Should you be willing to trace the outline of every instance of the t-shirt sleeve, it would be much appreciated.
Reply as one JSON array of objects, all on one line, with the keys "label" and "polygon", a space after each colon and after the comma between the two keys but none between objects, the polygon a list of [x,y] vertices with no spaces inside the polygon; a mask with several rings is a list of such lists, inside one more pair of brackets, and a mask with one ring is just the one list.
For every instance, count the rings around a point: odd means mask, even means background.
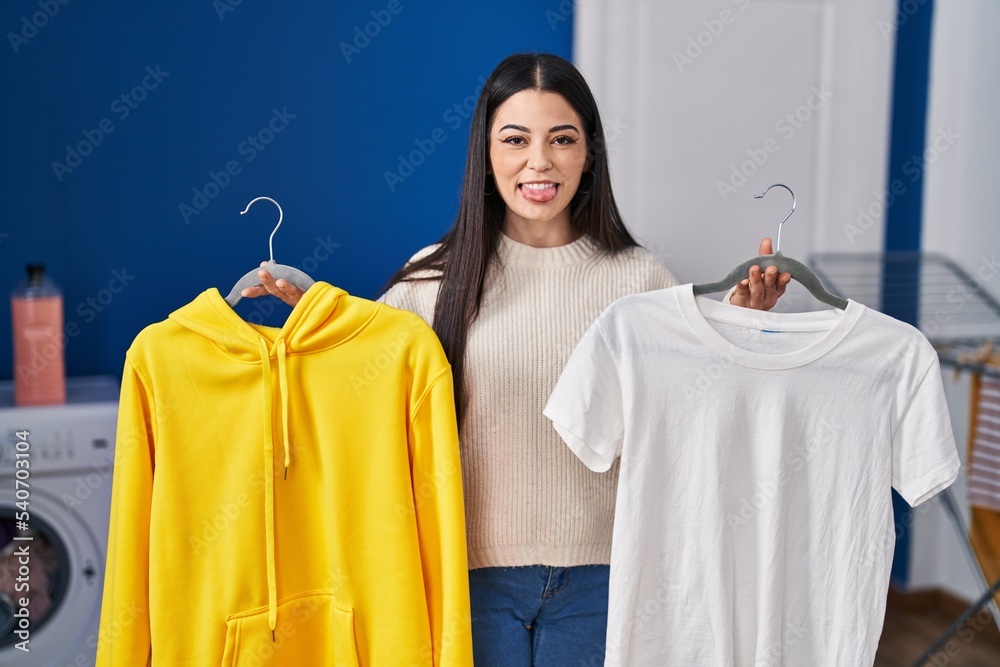
[{"label": "t-shirt sleeve", "polygon": [[960,464],[942,383],[939,363],[935,358],[919,382],[894,432],[892,442],[892,486],[907,502],[914,507],[946,488],[956,479],[960,469]]},{"label": "t-shirt sleeve", "polygon": [[597,472],[606,472],[621,453],[624,431],[623,400],[620,380],[612,352],[600,330],[598,320],[585,334],[573,352],[554,389],[542,413],[552,421],[555,429],[573,452],[589,468]]}]

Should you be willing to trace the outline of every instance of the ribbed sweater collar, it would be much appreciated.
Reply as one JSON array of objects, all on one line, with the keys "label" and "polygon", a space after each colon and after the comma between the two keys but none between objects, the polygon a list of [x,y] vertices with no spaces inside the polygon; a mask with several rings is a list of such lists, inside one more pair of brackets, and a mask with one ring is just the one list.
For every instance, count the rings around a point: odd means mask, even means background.
[{"label": "ribbed sweater collar", "polygon": [[582,263],[594,257],[599,252],[599,248],[588,236],[584,235],[577,240],[563,246],[539,248],[520,243],[501,233],[498,255],[505,266],[542,267],[562,266]]}]

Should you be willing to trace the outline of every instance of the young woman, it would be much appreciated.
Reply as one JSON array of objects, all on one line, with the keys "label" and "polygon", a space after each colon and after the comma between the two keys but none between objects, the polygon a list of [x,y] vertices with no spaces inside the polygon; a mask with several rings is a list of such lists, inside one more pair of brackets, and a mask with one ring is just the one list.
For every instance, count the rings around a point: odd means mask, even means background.
[{"label": "young woman", "polygon": [[[623,223],[612,194],[603,128],[594,97],[580,73],[567,60],[548,54],[519,54],[505,58],[489,77],[474,112],[459,213],[453,226],[438,243],[417,253],[390,281],[383,301],[417,313],[433,326],[452,364],[459,417],[468,539],[475,665],[603,665],[611,539],[617,472],[600,475],[588,471],[562,442],[542,411],[563,367],[584,332],[605,307],[624,295],[673,286],[677,281],[650,253],[638,246]],[[733,304],[763,309],[772,307],[791,277],[755,267],[729,297]],[[244,297],[273,293],[294,306],[301,293],[297,288],[263,274],[263,287],[247,289]],[[759,253],[771,253],[770,239],[763,240]]]}]

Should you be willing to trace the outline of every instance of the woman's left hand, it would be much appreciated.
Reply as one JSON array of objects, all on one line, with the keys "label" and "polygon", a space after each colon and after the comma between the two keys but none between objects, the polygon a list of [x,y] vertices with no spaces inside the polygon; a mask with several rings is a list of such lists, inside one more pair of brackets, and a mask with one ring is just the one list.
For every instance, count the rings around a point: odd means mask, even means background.
[{"label": "woman's left hand", "polygon": [[[779,275],[776,266],[769,266],[762,272],[759,266],[755,265],[750,268],[748,278],[739,282],[730,300],[730,304],[761,310],[769,310],[773,307],[784,292],[791,279],[791,274],[786,272]],[[764,238],[760,244],[758,255],[766,255],[773,254],[771,238]]]},{"label": "woman's left hand", "polygon": [[294,307],[304,294],[304,290],[291,283],[282,279],[275,280],[271,274],[263,268],[268,265],[268,261],[262,261],[260,265],[262,269],[257,272],[261,281],[261,285],[246,288],[241,292],[241,296],[247,298],[256,298],[270,294],[279,298],[290,306]]}]

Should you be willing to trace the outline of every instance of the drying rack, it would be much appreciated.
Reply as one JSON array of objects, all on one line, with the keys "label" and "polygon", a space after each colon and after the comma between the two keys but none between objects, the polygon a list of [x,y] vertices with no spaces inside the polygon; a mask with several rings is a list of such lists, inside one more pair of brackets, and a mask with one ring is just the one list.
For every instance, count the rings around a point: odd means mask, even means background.
[{"label": "drying rack", "polygon": [[934,346],[943,365],[1000,379],[1000,365],[991,364],[989,356],[976,354],[989,349],[992,341],[997,342],[995,358],[1000,358],[1000,304],[988,291],[990,278],[999,277],[991,265],[981,266],[991,273],[985,282],[978,276],[972,276],[950,259],[936,253],[896,252],[892,253],[825,253],[810,255],[810,264],[819,276],[837,293],[917,326]]},{"label": "drying rack", "polygon": [[[937,351],[942,365],[1000,379],[1000,303],[989,293],[990,281],[1000,273],[986,258],[972,276],[953,261],[937,253],[911,252],[884,253],[820,253],[809,256],[809,264],[824,283],[834,292],[913,325],[920,329]],[[971,616],[984,606],[988,607],[1000,631],[1000,611],[993,597],[1000,586],[1000,580],[992,584],[985,577],[969,539],[969,532],[954,494],[950,487],[939,496],[959,536],[959,540],[982,594],[922,656],[913,667],[925,664]]]}]

